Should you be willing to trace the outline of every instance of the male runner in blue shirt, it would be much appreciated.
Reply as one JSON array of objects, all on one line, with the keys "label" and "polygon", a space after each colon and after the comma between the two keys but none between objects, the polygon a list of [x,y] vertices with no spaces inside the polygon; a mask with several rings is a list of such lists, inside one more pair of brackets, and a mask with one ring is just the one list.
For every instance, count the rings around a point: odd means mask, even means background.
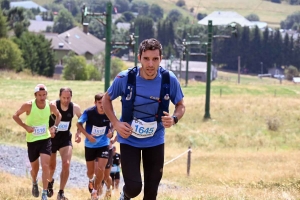
[{"label": "male runner in blue shirt", "polygon": [[[183,101],[183,94],[179,82],[174,74],[160,67],[160,63],[162,58],[162,47],[159,41],[153,38],[144,40],[140,45],[138,58],[141,64],[141,68],[135,68],[119,73],[103,98],[103,107],[105,112],[118,134],[118,140],[120,147],[122,171],[125,184],[119,200],[126,200],[138,196],[142,189],[142,182],[140,168],[141,156],[144,169],[144,200],[155,200],[157,195],[158,186],[162,177],[164,161],[164,144],[165,128],[168,128],[177,123],[180,118],[184,115],[185,109]],[[119,121],[113,113],[112,101],[121,95],[122,98],[122,115]],[[173,114],[168,114],[169,100],[175,105],[175,110]]]},{"label": "male runner in blue shirt", "polygon": [[[91,200],[98,200],[98,199],[102,192],[102,183],[104,176],[105,167],[107,163],[109,155],[108,150],[110,139],[107,137],[112,137],[107,135],[110,128],[110,122],[103,110],[102,103],[102,99],[104,94],[100,93],[100,94],[95,95],[95,106],[89,108],[85,110],[78,120],[77,125],[78,129],[85,135],[85,154],[87,169],[87,175],[90,180],[89,182],[89,189],[91,193]],[[93,180],[94,172],[96,175],[96,180]],[[96,171],[95,168],[95,161],[97,158]],[[82,127],[85,122],[86,124],[85,128]],[[90,183],[95,183],[91,185]]]}]

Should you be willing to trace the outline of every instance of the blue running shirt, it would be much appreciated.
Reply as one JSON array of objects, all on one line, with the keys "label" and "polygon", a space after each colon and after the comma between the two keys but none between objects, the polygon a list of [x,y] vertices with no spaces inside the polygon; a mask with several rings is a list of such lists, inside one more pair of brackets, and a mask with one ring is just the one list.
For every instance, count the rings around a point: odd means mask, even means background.
[{"label": "blue running shirt", "polygon": [[[153,98],[158,98],[159,100],[160,95],[161,81],[162,75],[161,77],[160,69],[158,69],[158,74],[155,78],[151,80],[147,80],[139,76],[139,68],[136,79],[136,95],[134,103],[134,109],[137,110],[142,111],[143,113],[135,111],[133,112],[133,116],[138,119],[141,119],[146,122],[151,122],[155,121],[155,117],[149,117],[150,114],[154,115],[157,113],[159,104],[158,102],[154,103]],[[158,123],[156,131],[152,137],[144,138],[138,138],[130,135],[127,139],[122,138],[118,133],[118,142],[136,147],[151,147],[159,145],[164,143],[165,128],[163,127],[162,123]],[[119,73],[114,80],[112,84],[108,89],[108,93],[112,101],[125,93],[125,89],[127,84],[128,74],[128,69]],[[171,102],[175,105],[182,100],[184,96],[181,89],[180,84],[177,79],[173,72],[169,71],[170,77],[170,98]],[[137,106],[137,105],[145,104],[141,106]],[[120,121],[122,121],[122,117],[121,115]],[[146,115],[145,113],[150,113]]]},{"label": "blue running shirt", "polygon": [[109,124],[110,124],[109,120],[105,114],[99,114],[97,110],[96,105],[85,110],[78,120],[78,122],[82,124],[86,123],[85,127],[86,133],[91,134],[94,126],[94,130],[98,128],[98,130],[102,130],[104,131],[100,133],[93,137],[97,140],[96,141],[95,143],[90,142],[86,137],[85,142],[85,147],[92,148],[96,148],[103,147],[109,145],[110,140],[107,136],[107,135],[109,128]]}]

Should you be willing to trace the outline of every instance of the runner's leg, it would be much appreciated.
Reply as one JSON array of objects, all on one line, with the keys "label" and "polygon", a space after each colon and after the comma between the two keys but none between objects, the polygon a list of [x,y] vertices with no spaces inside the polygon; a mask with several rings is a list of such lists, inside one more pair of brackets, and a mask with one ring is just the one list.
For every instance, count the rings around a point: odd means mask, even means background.
[{"label": "runner's leg", "polygon": [[70,165],[70,163],[72,155],[72,146],[66,146],[62,148],[61,147],[59,151],[61,156],[62,162],[62,170],[60,176],[60,190],[64,190],[65,187],[69,177]]}]

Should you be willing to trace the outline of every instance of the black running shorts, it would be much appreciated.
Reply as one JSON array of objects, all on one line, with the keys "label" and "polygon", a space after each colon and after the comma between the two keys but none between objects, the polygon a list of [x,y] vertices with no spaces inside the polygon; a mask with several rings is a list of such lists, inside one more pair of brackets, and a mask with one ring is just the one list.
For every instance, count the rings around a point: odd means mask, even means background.
[{"label": "black running shorts", "polygon": [[86,161],[93,161],[97,158],[104,158],[108,159],[109,157],[108,146],[103,146],[105,147],[93,148],[85,147],[85,155]]},{"label": "black running shorts", "polygon": [[110,175],[113,181],[114,180],[119,180],[120,178],[120,172],[115,172],[117,173],[110,173]]},{"label": "black running shorts", "polygon": [[[63,132],[58,132],[55,136],[55,137],[51,139],[52,143],[52,153],[56,153],[61,148],[68,146],[72,146],[72,135],[71,133],[67,134]],[[65,134],[62,136],[58,135],[60,134]]]},{"label": "black running shorts", "polygon": [[35,160],[39,158],[40,154],[46,154],[50,156],[51,154],[51,140],[49,137],[48,139],[40,140],[33,142],[27,142],[28,151],[28,155],[30,162],[34,162]]}]

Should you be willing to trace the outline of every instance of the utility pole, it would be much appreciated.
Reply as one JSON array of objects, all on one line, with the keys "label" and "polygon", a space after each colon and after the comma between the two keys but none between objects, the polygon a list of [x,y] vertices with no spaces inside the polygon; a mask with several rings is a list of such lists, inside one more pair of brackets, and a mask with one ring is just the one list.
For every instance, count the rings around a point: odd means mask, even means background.
[{"label": "utility pole", "polygon": [[110,85],[110,74],[111,56],[111,35],[112,17],[112,3],[110,2],[107,3],[106,12],[107,10],[106,19],[106,28],[105,35],[106,39],[105,54],[105,85],[104,92],[106,92]]},{"label": "utility pole", "polygon": [[135,55],[135,65],[133,66],[137,66],[138,57],[137,59],[138,51],[138,46],[139,34],[139,30],[137,25],[135,28],[134,40],[135,39],[134,49]]},{"label": "utility pole", "polygon": [[207,69],[206,76],[207,74],[206,83],[206,95],[205,108],[205,112],[204,119],[210,119],[210,94],[211,76],[211,66],[212,48],[212,33],[213,29],[212,20],[209,20],[208,23],[208,34],[207,51]]},{"label": "utility pole", "polygon": [[[190,50],[190,46],[189,44],[186,50],[186,70],[185,83],[185,87],[187,87],[188,83],[188,73],[189,69],[188,71],[189,65],[189,58]],[[189,43],[190,42],[190,38],[188,34],[188,37],[187,42]]]},{"label": "utility pole", "polygon": [[240,68],[241,58],[242,57],[238,56],[238,84],[240,84]]}]

